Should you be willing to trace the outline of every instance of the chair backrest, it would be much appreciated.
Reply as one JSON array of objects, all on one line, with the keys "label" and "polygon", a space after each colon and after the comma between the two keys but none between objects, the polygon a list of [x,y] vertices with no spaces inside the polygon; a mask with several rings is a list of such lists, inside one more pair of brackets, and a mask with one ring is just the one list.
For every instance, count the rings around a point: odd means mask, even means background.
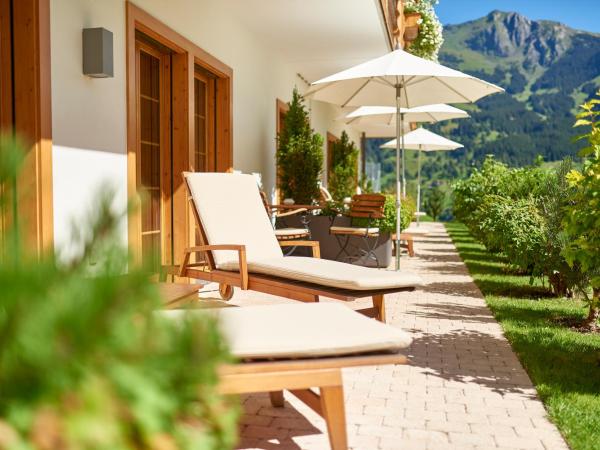
[{"label": "chair backrest", "polygon": [[381,194],[357,194],[352,197],[352,201],[350,205],[350,210],[345,214],[348,216],[354,218],[366,218],[379,219],[384,217],[385,196]]},{"label": "chair backrest", "polygon": [[[221,244],[234,244],[246,246],[246,256],[248,262],[277,258],[283,255],[264,207],[255,178],[251,175],[223,173],[198,173],[184,172],[184,177],[194,205],[201,230],[201,234],[206,240],[206,244],[214,245]],[[212,255],[216,268],[222,268],[230,264],[237,264],[238,260],[237,251],[214,251]]]}]

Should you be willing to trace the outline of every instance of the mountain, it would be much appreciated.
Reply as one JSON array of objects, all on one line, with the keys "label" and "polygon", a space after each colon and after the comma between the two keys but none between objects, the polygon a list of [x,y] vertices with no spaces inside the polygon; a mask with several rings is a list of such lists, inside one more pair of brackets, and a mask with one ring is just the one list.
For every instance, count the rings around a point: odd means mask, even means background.
[{"label": "mountain", "polygon": [[[423,172],[428,179],[451,178],[465,174],[470,164],[479,164],[489,153],[513,166],[532,164],[540,154],[546,161],[557,161],[568,155],[575,156],[580,145],[573,142],[573,136],[581,131],[572,129],[577,106],[590,97],[600,88],[600,35],[573,29],[561,23],[543,20],[535,21],[515,12],[492,11],[486,17],[456,25],[446,26],[444,30],[445,42],[440,53],[440,62],[504,87],[507,93],[492,95],[472,105],[464,105],[472,118],[435,125],[430,128],[464,144],[465,150],[428,156]],[[373,157],[381,162],[386,184],[393,166],[388,171],[391,155],[380,154]],[[410,162],[408,168],[412,171],[414,164]]]}]

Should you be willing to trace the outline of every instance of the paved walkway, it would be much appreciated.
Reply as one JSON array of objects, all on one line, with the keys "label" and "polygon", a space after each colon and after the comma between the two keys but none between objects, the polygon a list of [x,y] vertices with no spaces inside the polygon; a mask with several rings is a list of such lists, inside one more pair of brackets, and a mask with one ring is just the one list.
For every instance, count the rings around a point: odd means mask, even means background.
[{"label": "paved walkway", "polygon": [[[555,450],[568,448],[556,428],[551,424],[531,382],[505,338],[441,224],[422,224],[431,228],[431,233],[415,243],[417,257],[403,259],[403,270],[418,272],[427,283],[421,291],[389,296],[387,303],[388,323],[412,332],[415,340],[408,351],[410,362],[407,366],[385,366],[344,370],[344,376],[349,442],[351,448],[364,450],[387,449],[526,449]],[[329,448],[323,420],[298,400],[286,393],[286,408],[272,408],[267,395],[243,396],[244,413],[242,420],[240,448],[277,449],[307,449],[324,450]],[[255,293],[237,292],[232,302],[243,305],[287,300]],[[369,300],[360,300],[350,305],[354,307],[369,305]]]}]

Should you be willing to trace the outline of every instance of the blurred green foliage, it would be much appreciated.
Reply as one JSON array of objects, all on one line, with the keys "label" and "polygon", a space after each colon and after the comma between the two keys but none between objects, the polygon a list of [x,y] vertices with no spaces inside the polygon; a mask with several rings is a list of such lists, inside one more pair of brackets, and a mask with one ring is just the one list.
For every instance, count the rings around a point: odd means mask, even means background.
[{"label": "blurred green foliage", "polygon": [[[144,269],[130,266],[126,249],[120,246],[115,231],[124,214],[116,214],[111,206],[112,190],[103,188],[103,194],[90,203],[93,207],[86,231],[77,232],[73,238],[81,252],[67,264],[59,264],[50,253],[39,257],[29,254],[15,227],[4,231],[0,255],[0,448],[10,450],[96,449],[100,450],[151,449],[228,449],[236,443],[237,406],[216,392],[217,365],[230,361],[213,319],[204,317],[186,318],[176,322],[154,312],[162,306],[157,290]],[[21,153],[13,139],[2,137],[0,144],[0,200],[3,213],[13,216],[16,209],[10,186],[14,184]]]}]

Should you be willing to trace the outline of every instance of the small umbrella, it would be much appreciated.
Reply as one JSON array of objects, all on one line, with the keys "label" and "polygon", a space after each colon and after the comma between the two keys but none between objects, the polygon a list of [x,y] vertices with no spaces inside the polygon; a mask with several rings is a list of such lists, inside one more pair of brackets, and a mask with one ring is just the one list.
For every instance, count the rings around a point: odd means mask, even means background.
[{"label": "small umbrella", "polygon": [[[404,148],[414,150],[418,150],[418,173],[417,196],[417,224],[419,224],[421,195],[421,151],[432,151],[453,150],[464,147],[463,145],[454,141],[450,140],[423,128],[419,128],[404,135]],[[382,145],[381,148],[396,148],[398,140],[394,139]]]},{"label": "small umbrella", "polygon": [[[400,219],[401,198],[400,173],[400,137],[404,135],[401,107],[408,108],[438,103],[467,103],[474,102],[487,95],[503,91],[503,89],[472,76],[410,54],[398,48],[387,54],[317,81],[313,83],[313,88],[307,92],[306,96],[318,100],[341,105],[342,107],[353,106],[379,105],[396,107],[396,135],[398,143],[396,149],[396,243],[398,249],[401,228]],[[396,270],[400,269],[400,252],[396,253]]]},{"label": "small umbrella", "polygon": [[[395,128],[396,108],[388,106],[364,106],[357,109],[344,117],[345,122],[369,135],[369,137],[390,137],[395,135]],[[444,104],[435,104],[411,108],[401,108],[400,112],[406,122],[425,122],[434,123],[446,120],[462,118],[466,118],[470,116],[466,111]],[[404,153],[402,156],[402,192],[405,197],[406,194],[406,182]]]}]

